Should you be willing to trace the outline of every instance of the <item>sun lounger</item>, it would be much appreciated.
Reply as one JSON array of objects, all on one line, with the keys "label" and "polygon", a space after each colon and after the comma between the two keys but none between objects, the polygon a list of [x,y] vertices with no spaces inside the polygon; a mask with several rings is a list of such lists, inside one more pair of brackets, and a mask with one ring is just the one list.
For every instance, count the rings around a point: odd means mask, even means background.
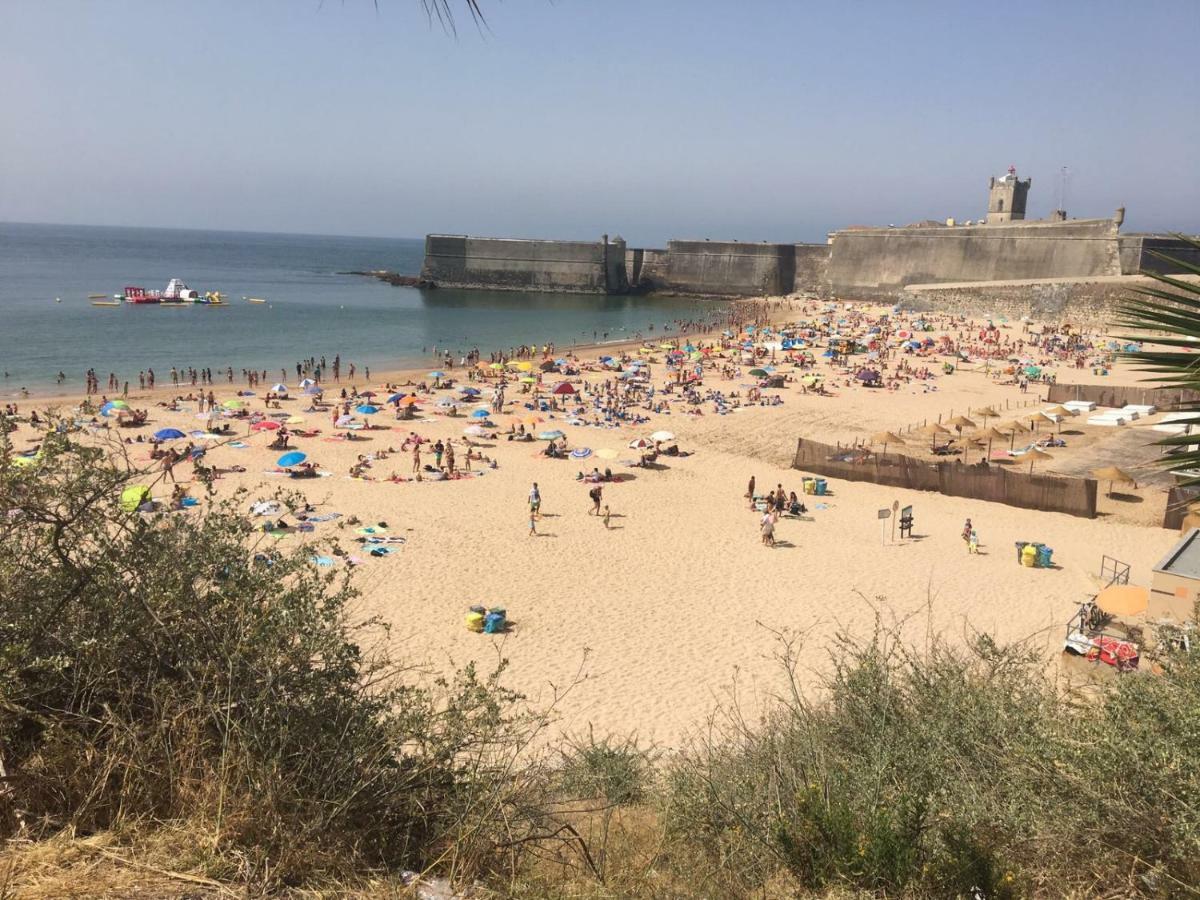
[{"label": "sun lounger", "polygon": [[1145,416],[1153,415],[1157,410],[1154,405],[1144,404],[1127,404],[1123,409],[1127,411],[1139,413],[1140,415]]},{"label": "sun lounger", "polygon": [[1101,415],[1092,416],[1087,419],[1088,426],[1111,427],[1119,427],[1126,424],[1127,418],[1119,414],[1109,413]]},{"label": "sun lounger", "polygon": [[1072,400],[1060,404],[1064,407],[1073,411],[1077,414],[1085,412],[1091,412],[1096,408],[1096,404],[1092,401]]}]

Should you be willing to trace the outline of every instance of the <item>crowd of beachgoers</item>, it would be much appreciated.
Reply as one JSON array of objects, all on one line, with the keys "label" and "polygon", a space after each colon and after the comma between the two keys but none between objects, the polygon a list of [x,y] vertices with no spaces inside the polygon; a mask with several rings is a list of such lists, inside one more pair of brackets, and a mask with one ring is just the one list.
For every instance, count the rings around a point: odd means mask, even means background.
[{"label": "crowd of beachgoers", "polygon": [[[762,642],[753,622],[812,626],[824,608],[853,619],[854,597],[888,595],[902,608],[927,599],[927,573],[946,557],[929,535],[935,528],[957,544],[965,515],[978,523],[969,569],[944,571],[944,585],[971,598],[951,610],[982,628],[1007,604],[1002,574],[983,592],[970,585],[984,567],[1002,565],[986,548],[1008,536],[1055,543],[1061,560],[1074,544],[1103,545],[1102,533],[1153,556],[1163,542],[1148,529],[1112,522],[1062,523],[1065,517],[985,504],[977,511],[952,498],[921,494],[905,568],[862,566],[863,547],[880,538],[873,516],[897,492],[867,484],[836,484],[818,496],[788,463],[798,435],[865,445],[871,432],[986,405],[1024,402],[1065,371],[1110,378],[1115,346],[1107,336],[1054,325],[790,298],[722,305],[709,321],[667,323],[631,342],[564,348],[548,342],[488,350],[432,348],[424,370],[371,372],[338,356],[309,355],[270,379],[262,369],[176,369],[165,384],[149,373],[127,391],[119,379],[76,399],[6,403],[2,418],[18,465],[35,467],[40,442],[51,428],[119,447],[145,473],[143,489],[127,498],[131,512],[170,508],[188,516],[213,489],[221,497],[243,487],[260,499],[246,510],[263,532],[282,540],[314,541],[314,565],[361,567],[366,607],[398,624],[433,654],[463,661],[482,653],[456,625],[471,599],[501,600],[510,610],[509,652],[525,688],[555,682],[582,645],[601,655],[612,695],[588,700],[605,726],[618,727],[649,682],[661,682],[662,696],[653,700],[667,735],[702,716],[708,691],[746,661],[744,652],[710,642],[704,616],[720,616],[731,634],[755,648]],[[1001,626],[1010,633],[1065,617],[1077,591],[1051,575],[1034,588],[1043,599]],[[304,495],[299,506],[271,496],[283,484]],[[587,609],[597,617],[581,635],[571,629]],[[747,608],[723,610],[736,595]],[[799,596],[823,596],[812,609]],[[325,539],[351,543],[325,550]],[[908,452],[933,450],[916,440]],[[804,559],[783,552],[802,545]]]}]

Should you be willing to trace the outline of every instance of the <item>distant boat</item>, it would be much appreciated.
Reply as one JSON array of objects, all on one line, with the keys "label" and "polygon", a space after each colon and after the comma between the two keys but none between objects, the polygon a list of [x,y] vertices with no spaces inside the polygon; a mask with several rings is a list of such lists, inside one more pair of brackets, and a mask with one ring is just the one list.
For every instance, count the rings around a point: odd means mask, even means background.
[{"label": "distant boat", "polygon": [[[92,300],[90,305],[100,307],[118,307],[122,306],[122,300]],[[104,296],[103,294],[98,296]]]},{"label": "distant boat", "polygon": [[251,303],[262,304],[267,302],[265,299],[261,298],[243,297],[243,301],[244,300]]},{"label": "distant boat", "polygon": [[97,294],[89,294],[88,297],[89,300],[104,300],[108,299],[108,294],[99,293]]},{"label": "distant boat", "polygon": [[201,305],[222,306],[227,305],[223,294],[217,291],[211,291],[205,293],[202,297],[198,297],[194,302]]}]

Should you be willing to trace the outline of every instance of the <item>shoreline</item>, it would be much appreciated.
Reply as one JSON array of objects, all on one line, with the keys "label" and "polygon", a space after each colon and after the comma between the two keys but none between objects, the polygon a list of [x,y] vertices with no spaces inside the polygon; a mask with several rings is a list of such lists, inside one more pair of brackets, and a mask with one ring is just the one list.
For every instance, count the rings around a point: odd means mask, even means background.
[{"label": "shoreline", "polygon": [[[580,355],[604,351],[623,353],[634,351],[656,336],[660,339],[688,337],[700,340],[715,340],[729,324],[719,324],[701,331],[656,331],[640,339],[622,339],[594,341],[564,346],[553,344],[556,354]],[[395,383],[407,380],[419,381],[427,378],[428,367],[442,365],[431,351],[424,362],[410,364],[402,359],[397,359],[381,368],[373,370],[369,379],[363,375],[364,367],[359,366],[353,380],[343,376],[341,381],[321,380],[324,386],[366,387],[370,384]],[[154,402],[174,394],[180,396],[202,389],[240,391],[246,388],[245,380],[237,377],[231,382],[222,378],[223,370],[214,370],[214,382],[210,384],[173,383],[160,377],[154,388],[131,388],[125,399]],[[713,301],[728,305],[734,313],[738,304],[766,308],[767,316],[754,319],[758,324],[776,325],[789,320],[795,312],[806,304],[828,302],[810,299],[774,296],[766,297],[723,298]],[[74,389],[61,390],[59,385],[48,389],[30,388],[27,396],[20,396],[19,388],[4,398],[4,402],[25,406],[32,405],[49,409],[64,405],[81,403],[89,396]],[[120,391],[112,392],[102,389],[92,396],[114,399],[122,396]],[[467,371],[456,360],[446,371],[450,374]]]}]

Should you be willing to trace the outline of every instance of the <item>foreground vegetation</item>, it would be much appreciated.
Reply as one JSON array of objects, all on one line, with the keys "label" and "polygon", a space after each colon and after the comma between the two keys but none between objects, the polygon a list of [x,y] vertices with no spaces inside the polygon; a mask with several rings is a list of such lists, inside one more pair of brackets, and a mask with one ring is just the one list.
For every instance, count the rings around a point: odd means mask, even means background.
[{"label": "foreground vegetation", "polygon": [[[780,682],[785,690],[761,721],[746,721],[734,706],[720,713],[681,752],[656,756],[635,742],[587,735],[554,746],[544,739],[552,711],[530,713],[502,683],[503,668],[439,681],[387,657],[380,623],[356,619],[353,584],[310,563],[312,549],[288,549],[255,531],[242,513],[250,499],[206,500],[197,511],[137,513],[122,508],[120,494],[146,478],[121,455],[120,447],[88,448],[54,434],[35,462],[13,464],[12,447],[0,445],[0,892],[20,893],[94,849],[102,862],[160,874],[180,894],[226,885],[253,892],[329,891],[387,896],[407,868],[475,884],[498,896],[679,897],[795,896],[849,892],[889,896],[1188,896],[1200,890],[1200,660],[1194,651],[1165,658],[1161,673],[1116,678],[1109,688],[1083,699],[1065,693],[1045,677],[1042,659],[1020,647],[996,647],[985,635],[967,647],[932,639],[915,649],[882,624],[865,643],[846,640],[833,649],[832,675],[814,692],[803,690],[797,672],[800,642],[780,636]],[[104,885],[94,852],[87,877]]]}]

